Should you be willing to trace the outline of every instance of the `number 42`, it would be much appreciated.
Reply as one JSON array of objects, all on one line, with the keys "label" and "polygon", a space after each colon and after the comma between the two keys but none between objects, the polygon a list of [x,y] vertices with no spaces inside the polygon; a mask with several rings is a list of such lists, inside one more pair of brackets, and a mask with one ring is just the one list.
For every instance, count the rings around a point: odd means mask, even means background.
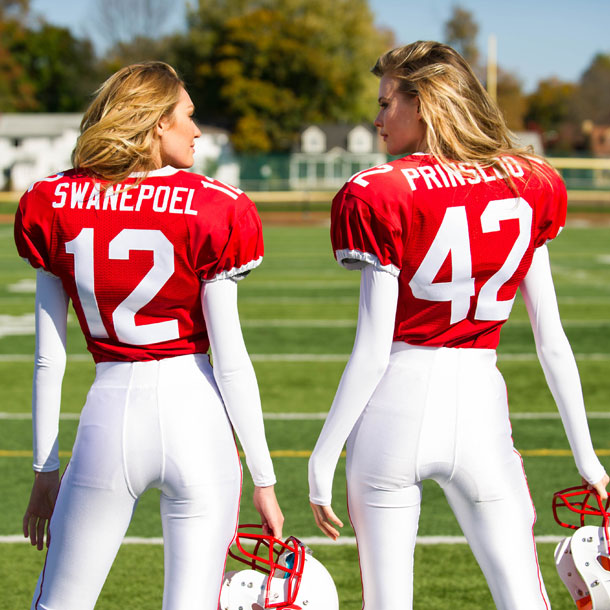
[{"label": "number 42", "polygon": [[[446,301],[451,303],[451,324],[456,323],[466,318],[470,309],[471,298],[475,293],[475,281],[472,275],[472,262],[469,230],[465,206],[456,206],[447,209],[440,227],[429,249],[409,284],[416,298],[432,301]],[[532,209],[524,199],[518,197],[490,201],[481,216],[481,228],[484,233],[500,231],[500,222],[506,220],[519,220],[519,234],[502,266],[480,289],[474,318],[480,320],[506,320],[510,313],[514,299],[498,301],[498,291],[514,274],[526,253],[530,240],[532,217]],[[433,282],[449,254],[451,254],[451,280],[447,282]]]}]

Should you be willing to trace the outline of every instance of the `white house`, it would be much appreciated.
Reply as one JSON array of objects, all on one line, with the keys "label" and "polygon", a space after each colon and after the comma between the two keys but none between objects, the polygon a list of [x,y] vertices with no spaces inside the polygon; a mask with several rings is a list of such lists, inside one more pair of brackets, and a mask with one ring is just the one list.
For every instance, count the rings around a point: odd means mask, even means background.
[{"label": "white house", "polygon": [[70,158],[79,130],[82,115],[75,113],[40,114],[34,113],[7,113],[0,115],[0,189],[19,191],[24,191],[34,181],[53,173],[71,167]]},{"label": "white house", "polygon": [[[44,177],[71,167],[71,155],[79,133],[82,114],[76,113],[0,113],[0,190],[10,190],[21,192],[27,189],[31,183]],[[239,170],[237,165],[232,159],[232,152],[228,132],[214,127],[200,126],[203,135],[195,143],[195,161],[193,171],[210,175],[231,183],[237,183],[239,179]]]},{"label": "white house", "polygon": [[379,139],[376,129],[371,125],[329,124],[331,125],[310,125],[301,132],[299,145],[291,155],[289,167],[289,184],[292,189],[332,189],[340,187],[350,176],[362,170],[385,162],[387,158],[383,144]]}]

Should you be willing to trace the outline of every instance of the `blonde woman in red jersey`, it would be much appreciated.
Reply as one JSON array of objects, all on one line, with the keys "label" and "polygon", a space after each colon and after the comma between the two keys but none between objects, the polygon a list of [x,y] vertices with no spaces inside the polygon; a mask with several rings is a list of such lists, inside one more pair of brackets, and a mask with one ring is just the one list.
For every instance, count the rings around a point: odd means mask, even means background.
[{"label": "blonde woman in red jersey", "polygon": [[500,113],[461,56],[445,44],[419,41],[383,54],[372,71],[380,78],[378,127],[390,153],[404,158],[355,174],[332,201],[331,237],[336,258],[343,267],[361,270],[360,305],[355,345],[309,464],[310,500],[317,524],[326,535],[336,540],[341,522],[330,507],[333,472],[346,439],[349,513],[357,537],[365,610],[411,609],[413,557],[424,478],[439,482],[487,580],[496,606],[504,610],[542,610],[550,608],[537,560],[533,529],[535,515],[520,457],[513,447],[504,381],[496,367],[496,351],[501,327],[508,317],[517,289],[521,290],[532,323],[539,358],[559,410],[580,475],[605,498],[608,478],[592,447],[575,360],[560,322],[546,242],[556,237],[564,225],[567,205],[564,182],[544,161],[515,146]]},{"label": "blonde woman in red jersey", "polygon": [[[165,63],[153,62],[124,67],[102,85],[84,117],[73,160],[75,169],[36,182],[22,197],[14,224],[18,253],[38,270],[36,298],[36,349],[33,393],[34,485],[23,523],[24,535],[42,550],[46,531],[47,555],[31,606],[38,610],[84,610],[93,608],[141,495],[150,488],[160,489],[165,561],[164,610],[195,608],[217,610],[227,551],[236,530],[241,489],[241,468],[232,429],[239,435],[255,486],[254,501],[266,532],[281,538],[283,517],[274,493],[275,476],[265,438],[257,381],[242,338],[237,309],[237,281],[261,263],[263,252],[261,224],[254,204],[238,189],[209,178],[181,170],[193,164],[194,140],[201,135],[192,118],[194,107],[177,73]],[[66,358],[66,319],[70,299],[96,365],[96,375],[82,412],[72,457],[59,484],[58,427],[61,387]],[[207,352],[210,347],[215,361],[212,370]]]}]

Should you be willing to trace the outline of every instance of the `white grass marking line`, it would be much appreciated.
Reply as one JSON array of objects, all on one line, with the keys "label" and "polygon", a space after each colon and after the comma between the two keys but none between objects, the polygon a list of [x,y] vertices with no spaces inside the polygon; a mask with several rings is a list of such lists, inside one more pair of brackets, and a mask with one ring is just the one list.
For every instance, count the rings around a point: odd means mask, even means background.
[{"label": "white grass marking line", "polygon": [[[304,543],[309,546],[356,546],[356,538],[352,536],[341,536],[337,541],[333,541],[328,538],[320,536],[298,538]],[[465,536],[418,536],[415,542],[419,545],[429,546],[436,545],[463,545],[467,544]],[[163,539],[160,537],[126,537],[123,541],[123,545],[163,545]],[[4,536],[0,536],[0,543],[7,544],[26,543],[30,544],[30,540],[21,535],[8,535]],[[558,543],[565,537],[551,535],[542,535],[535,538],[537,543]]]},{"label": "white grass marking line", "polygon": [[[272,413],[263,413],[264,419],[274,421],[310,421],[323,420],[327,417],[327,412],[295,413],[297,412],[287,413],[278,412]],[[559,420],[560,416],[558,412],[529,412],[521,413],[517,412],[510,415],[510,420]],[[6,412],[0,412],[0,420],[31,420],[31,413],[27,412],[14,413]],[[610,412],[587,412],[587,418],[593,420],[599,420],[610,419]],[[79,420],[80,413],[63,413],[59,415],[61,420]]]},{"label": "white grass marking line", "polygon": [[35,315],[31,313],[20,315],[0,315],[0,338],[16,335],[33,335],[35,331]]},{"label": "white grass marking line", "polygon": [[243,327],[268,328],[280,328],[278,327],[295,328],[347,328],[356,327],[356,320],[346,319],[277,319],[273,320],[265,319],[243,319],[241,323]]},{"label": "white grass marking line", "polygon": [[[250,354],[252,362],[347,362],[350,354],[287,354]],[[536,361],[537,357],[535,353],[516,353],[498,354],[499,361]],[[10,363],[33,362],[33,355],[23,354],[0,354],[0,362]],[[606,361],[610,360],[610,353],[575,353],[576,360],[587,361]],[[91,356],[83,353],[84,354],[68,354],[68,360],[75,362],[93,362]]]},{"label": "white grass marking line", "polygon": [[8,292],[15,293],[34,294],[36,290],[36,278],[25,278],[20,280],[13,284],[9,284],[7,288]]}]

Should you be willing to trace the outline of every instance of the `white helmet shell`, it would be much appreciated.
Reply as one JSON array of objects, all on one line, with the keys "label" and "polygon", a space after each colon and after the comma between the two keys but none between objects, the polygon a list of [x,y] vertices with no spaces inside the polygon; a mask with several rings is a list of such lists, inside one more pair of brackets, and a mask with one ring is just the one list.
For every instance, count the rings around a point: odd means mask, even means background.
[{"label": "white helmet shell", "polygon": [[[226,572],[221,589],[219,610],[340,610],[337,592],[333,579],[327,570],[298,539],[291,537],[284,542],[271,536],[246,533],[239,531],[236,540],[238,552],[230,552],[232,557],[247,564],[252,569]],[[241,544],[252,540],[257,543],[253,554],[246,550]],[[263,551],[263,557],[257,555],[259,546]],[[279,553],[274,552],[277,545],[282,549]],[[240,526],[244,529],[250,526]]]},{"label": "white helmet shell", "polygon": [[558,573],[578,607],[583,610],[610,610],[610,557],[604,527],[588,526],[582,526],[570,537],[564,538],[557,546],[555,552],[555,561]]}]

